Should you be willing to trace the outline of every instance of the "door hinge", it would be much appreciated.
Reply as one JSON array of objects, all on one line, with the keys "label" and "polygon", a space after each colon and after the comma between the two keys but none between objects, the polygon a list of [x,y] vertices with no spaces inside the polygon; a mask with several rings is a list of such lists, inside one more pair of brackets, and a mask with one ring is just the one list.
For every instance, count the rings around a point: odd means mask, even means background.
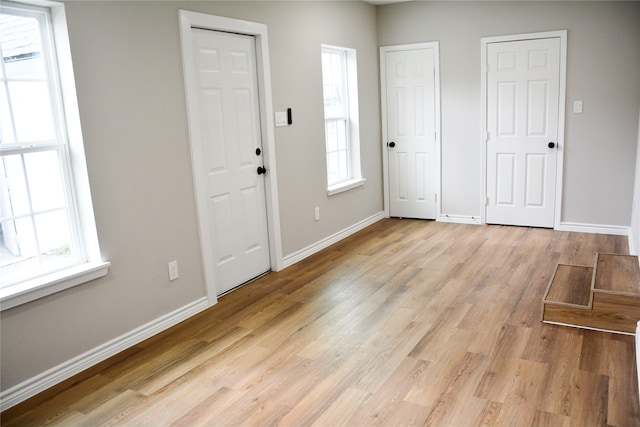
[{"label": "door hinge", "polygon": [[490,202],[490,200],[488,196],[487,195],[485,202],[485,206],[489,206]]},{"label": "door hinge", "polygon": [[436,194],[438,193],[434,194],[434,197],[436,204],[438,200],[438,194]]}]

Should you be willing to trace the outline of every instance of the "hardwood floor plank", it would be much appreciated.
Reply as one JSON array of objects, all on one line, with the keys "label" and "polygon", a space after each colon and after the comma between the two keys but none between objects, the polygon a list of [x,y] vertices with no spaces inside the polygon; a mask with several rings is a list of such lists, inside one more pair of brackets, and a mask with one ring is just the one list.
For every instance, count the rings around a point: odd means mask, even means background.
[{"label": "hardwood floor plank", "polygon": [[203,427],[213,425],[217,422],[224,419],[224,409],[231,407],[239,402],[243,394],[225,387],[222,387],[213,394],[200,402],[193,408],[171,424],[172,427],[190,427],[201,426]]},{"label": "hardwood floor plank", "polygon": [[456,373],[452,377],[441,395],[437,398],[427,419],[424,425],[447,425],[450,423],[449,419],[457,413],[459,408],[463,407],[465,403],[471,395],[471,390],[473,386],[477,385],[482,375],[486,361],[485,356],[471,353],[466,353],[464,358],[458,367]]},{"label": "hardwood floor plank", "polygon": [[530,427],[545,427],[549,426],[566,427],[570,426],[571,419],[568,417],[550,413],[542,411],[536,411],[532,422]]},{"label": "hardwood floor plank", "polygon": [[597,252],[626,252],[627,238],[522,227],[452,224],[429,221],[385,219],[280,272],[268,274],[220,298],[218,304],[31,399],[1,414],[1,426],[49,425],[56,426],[209,426],[213,425],[348,426],[358,425],[509,426],[640,426],[634,338],[540,323],[542,297],[557,263],[591,265]]},{"label": "hardwood floor plank", "polygon": [[286,416],[283,420],[283,425],[311,425],[315,427],[336,426],[345,426],[350,425],[350,421],[354,414],[367,400],[371,394],[365,391],[348,388],[333,400],[332,404],[311,424],[303,423],[298,424],[297,422],[290,423]]},{"label": "hardwood floor plank", "polygon": [[[89,407],[85,407],[82,416],[75,420],[66,420],[67,425],[74,425],[90,427],[107,424],[109,420],[113,418],[113,414],[119,414],[123,412],[128,408],[134,408],[146,402],[148,397],[131,390],[120,390],[116,395],[106,394],[100,405]],[[103,391],[97,391],[96,394],[103,394]]]},{"label": "hardwood floor plank", "polygon": [[494,350],[490,356],[491,362],[475,392],[474,396],[498,402],[504,402],[506,390],[517,370],[517,364],[523,351],[530,334],[530,329],[506,325],[501,329],[494,346]]},{"label": "hardwood floor plank", "polygon": [[[429,363],[423,360],[408,358],[404,358],[401,364],[397,366],[392,375],[388,376],[383,385],[367,399],[349,419],[349,423],[353,425],[370,425],[374,424],[387,425],[398,423],[399,420],[393,415],[396,410],[402,412],[401,406],[408,403],[404,399],[414,379],[423,374]],[[423,413],[426,420],[427,410],[425,406]],[[363,391],[370,390],[366,388],[362,388]]]},{"label": "hardwood floor plank", "polygon": [[[590,426],[595,426],[608,425],[608,391],[609,378],[603,375],[598,375],[580,371],[575,371],[573,377],[571,398],[572,404],[571,422],[573,425]],[[588,405],[582,404],[574,404],[577,402],[588,402]]]}]

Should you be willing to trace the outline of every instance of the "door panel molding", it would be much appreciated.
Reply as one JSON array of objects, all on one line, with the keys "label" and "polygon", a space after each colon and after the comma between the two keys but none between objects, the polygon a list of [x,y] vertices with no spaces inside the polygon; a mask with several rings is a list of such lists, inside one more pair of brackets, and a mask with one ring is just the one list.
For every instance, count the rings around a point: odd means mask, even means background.
[{"label": "door panel molding", "polygon": [[209,240],[211,225],[208,220],[208,210],[206,192],[207,185],[203,180],[204,175],[202,170],[203,144],[197,136],[201,125],[197,112],[199,111],[197,84],[194,78],[195,60],[193,53],[193,45],[192,28],[211,30],[253,36],[255,40],[259,101],[260,124],[262,136],[263,159],[269,172],[265,177],[265,189],[271,270],[276,271],[283,269],[283,262],[277,184],[273,114],[267,30],[267,26],[263,24],[195,12],[179,10],[181,48],[192,161],[192,165],[202,258],[207,295],[210,305],[217,304],[217,290],[215,278],[215,266],[212,261],[214,252]]},{"label": "door panel molding", "polygon": [[[482,146],[482,188],[483,194],[481,212],[481,222],[486,224],[487,196],[487,136],[488,132],[487,125],[487,109],[488,95],[487,90],[488,58],[487,53],[489,43],[495,43],[556,38],[560,41],[558,110],[557,139],[556,183],[555,192],[554,225],[554,229],[560,228],[561,224],[562,195],[563,191],[563,176],[565,132],[566,90],[567,39],[567,30],[557,30],[544,32],[497,36],[481,38],[481,120],[482,126],[480,139]],[[505,68],[509,63],[508,58],[503,58]],[[506,123],[504,130],[509,130]]]},{"label": "door panel molding", "polygon": [[438,220],[441,214],[441,119],[440,86],[439,42],[430,42],[385,46],[380,48],[381,101],[382,125],[382,137],[381,146],[383,157],[383,167],[384,211],[385,218],[390,216],[389,161],[389,156],[387,142],[389,142],[387,118],[388,109],[387,100],[386,54],[390,52],[407,51],[426,49],[432,49],[434,58],[434,77],[435,137],[435,180],[434,184],[436,200],[435,205],[435,219]]}]

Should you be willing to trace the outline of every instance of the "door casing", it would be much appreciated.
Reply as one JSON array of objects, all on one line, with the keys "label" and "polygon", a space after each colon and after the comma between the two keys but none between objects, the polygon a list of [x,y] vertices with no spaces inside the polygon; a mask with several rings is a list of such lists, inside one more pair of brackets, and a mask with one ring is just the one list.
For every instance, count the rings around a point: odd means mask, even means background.
[{"label": "door casing", "polygon": [[482,155],[482,193],[481,222],[486,224],[487,188],[487,107],[487,49],[489,43],[494,43],[554,38],[560,38],[560,70],[558,108],[558,117],[556,179],[555,209],[554,218],[554,229],[559,229],[561,220],[564,146],[566,87],[567,31],[563,30],[481,38],[481,109],[482,129],[481,133]]},{"label": "door casing", "polygon": [[436,169],[435,176],[436,202],[435,206],[436,208],[435,217],[437,221],[440,217],[441,213],[441,132],[440,107],[440,78],[439,55],[439,42],[431,42],[417,43],[400,45],[386,46],[380,48],[381,101],[382,127],[382,136],[381,147],[383,156],[384,208],[385,217],[390,217],[389,173],[388,163],[389,159],[387,146],[388,138],[387,120],[386,120],[388,108],[387,104],[386,89],[387,82],[386,77],[386,53],[394,51],[429,49],[433,49],[434,54],[435,116],[435,157]]},{"label": "door casing", "polygon": [[205,175],[200,161],[203,142],[198,138],[199,120],[197,112],[199,108],[196,84],[193,80],[194,68],[194,59],[192,54],[193,42],[191,34],[192,27],[210,30],[237,33],[255,37],[261,133],[263,141],[263,159],[268,172],[265,176],[265,190],[271,270],[278,271],[283,268],[281,235],[278,202],[273,114],[267,32],[267,27],[263,24],[195,12],[179,10],[181,47],[191,151],[196,203],[202,259],[207,295],[210,306],[217,303],[217,289],[215,281],[215,267],[213,261],[213,249],[209,239],[210,233],[210,225],[207,218],[206,187],[204,180]]}]

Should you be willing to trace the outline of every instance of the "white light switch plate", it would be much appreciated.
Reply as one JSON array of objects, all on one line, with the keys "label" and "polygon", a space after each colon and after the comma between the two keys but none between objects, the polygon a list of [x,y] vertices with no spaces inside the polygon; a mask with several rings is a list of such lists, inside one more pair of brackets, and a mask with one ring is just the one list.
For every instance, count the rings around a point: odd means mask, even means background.
[{"label": "white light switch plate", "polygon": [[582,113],[583,111],[583,102],[581,101],[574,101],[574,105],[573,110],[574,113]]},{"label": "white light switch plate", "polygon": [[287,113],[285,112],[275,112],[275,125],[276,127],[280,127],[287,126]]}]

